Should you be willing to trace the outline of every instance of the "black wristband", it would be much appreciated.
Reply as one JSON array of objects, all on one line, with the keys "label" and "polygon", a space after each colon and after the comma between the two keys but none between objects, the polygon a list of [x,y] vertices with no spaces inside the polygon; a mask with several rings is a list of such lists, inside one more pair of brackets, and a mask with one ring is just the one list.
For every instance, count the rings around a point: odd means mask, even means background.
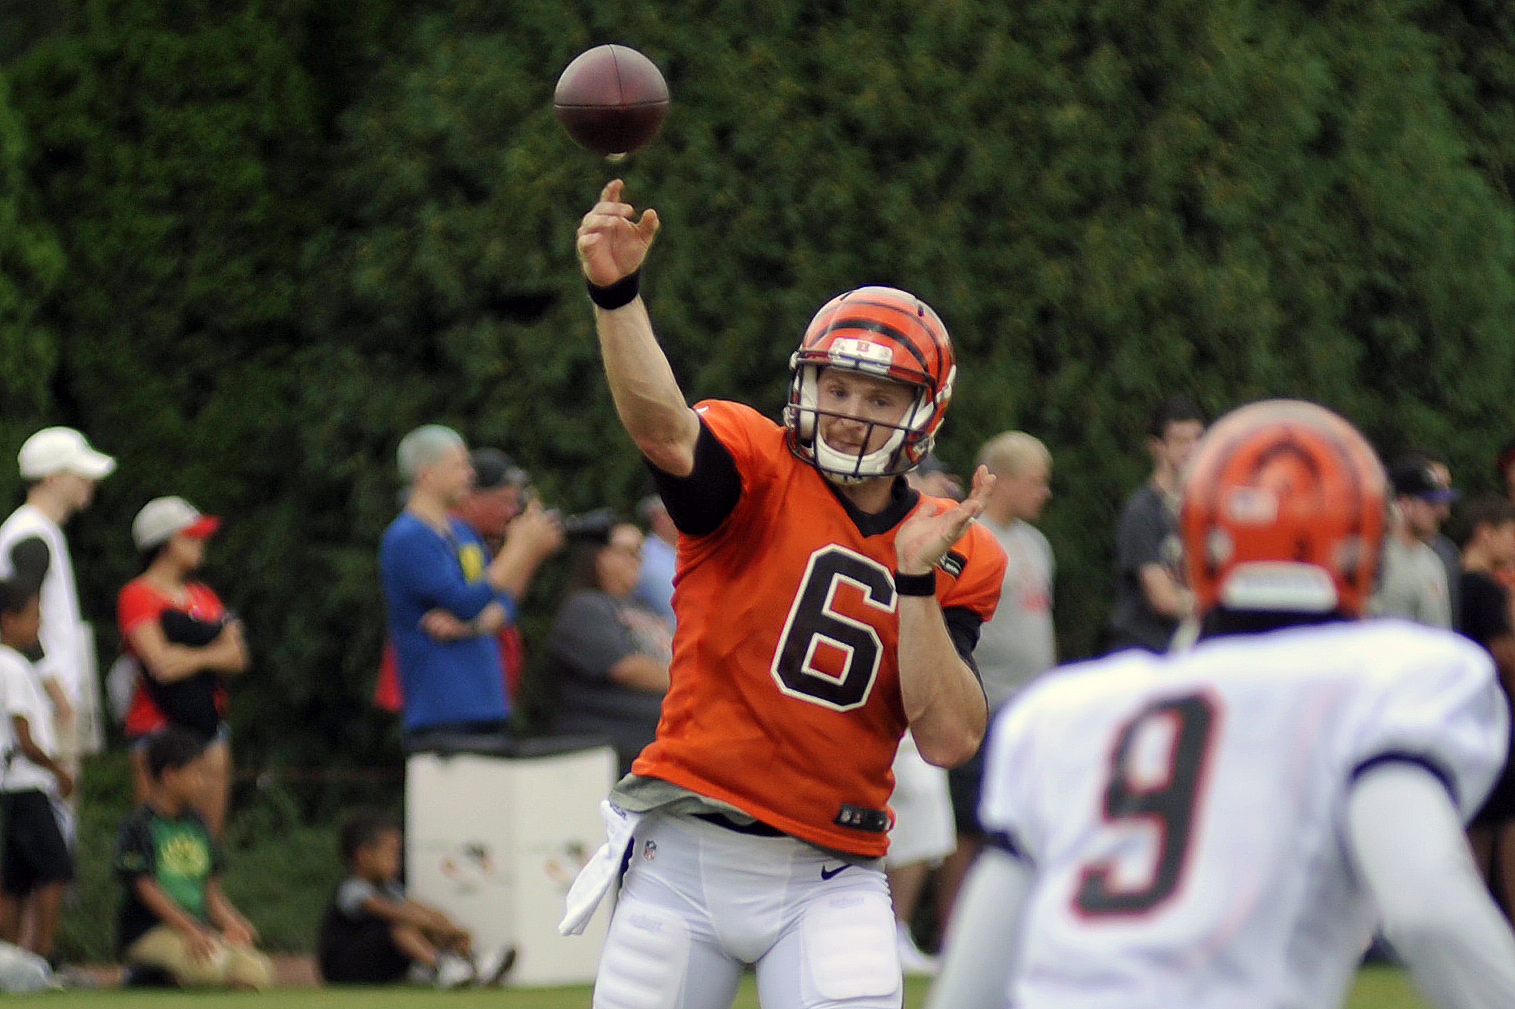
[{"label": "black wristband", "polygon": [[640,269],[610,285],[602,287],[586,280],[590,300],[602,310],[614,310],[626,306],[639,295],[639,281]]},{"label": "black wristband", "polygon": [[898,594],[906,596],[934,596],[936,592],[936,576],[934,570],[923,574],[906,574],[895,572],[894,577],[895,587]]}]

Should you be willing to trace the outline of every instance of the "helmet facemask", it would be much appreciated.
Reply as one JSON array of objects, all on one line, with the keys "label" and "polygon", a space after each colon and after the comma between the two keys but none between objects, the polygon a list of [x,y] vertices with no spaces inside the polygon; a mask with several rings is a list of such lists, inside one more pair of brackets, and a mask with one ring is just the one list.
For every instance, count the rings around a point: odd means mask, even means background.
[{"label": "helmet facemask", "polygon": [[[956,370],[950,340],[936,312],[913,295],[891,287],[863,287],[835,297],[817,312],[790,363],[792,376],[785,418],[789,448],[834,482],[845,485],[908,473],[930,452],[951,395]],[[880,427],[890,430],[882,445],[871,451],[846,452],[828,444],[820,434],[820,416],[845,416],[820,409],[820,375],[829,367],[893,382],[913,392],[913,401],[894,424],[871,421],[862,446],[872,443]]]},{"label": "helmet facemask", "polygon": [[[924,429],[935,413],[928,401],[928,391],[922,386],[913,387],[914,399],[897,424],[863,420],[818,408],[819,376],[824,367],[849,368],[846,364],[797,364],[794,369],[790,403],[786,408],[786,420],[797,434],[798,443],[809,450],[812,464],[833,482],[845,485],[856,484],[873,478],[903,474],[913,469],[930,450],[934,440]],[[872,443],[878,429],[887,429],[891,432],[882,445],[873,451],[852,453],[832,447],[820,433],[820,417],[841,417],[864,424],[863,448]],[[850,369],[871,375],[871,370],[854,366]]]}]

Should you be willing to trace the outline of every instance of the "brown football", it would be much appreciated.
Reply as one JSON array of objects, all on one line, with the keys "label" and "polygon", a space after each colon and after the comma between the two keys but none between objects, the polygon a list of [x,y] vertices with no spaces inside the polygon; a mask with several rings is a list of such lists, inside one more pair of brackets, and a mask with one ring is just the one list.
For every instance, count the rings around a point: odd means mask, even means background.
[{"label": "brown football", "polygon": [[563,71],[557,83],[554,98],[555,113],[567,132],[581,146],[601,156],[623,155],[641,148],[656,134],[669,108],[668,86],[657,66],[640,52],[625,46],[606,44],[590,49],[576,57]]}]

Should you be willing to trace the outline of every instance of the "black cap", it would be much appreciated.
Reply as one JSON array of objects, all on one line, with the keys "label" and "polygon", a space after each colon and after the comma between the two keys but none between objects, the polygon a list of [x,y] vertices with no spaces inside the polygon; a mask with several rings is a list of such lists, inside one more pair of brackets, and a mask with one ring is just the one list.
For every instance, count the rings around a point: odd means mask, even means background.
[{"label": "black cap", "polygon": [[570,541],[595,543],[602,545],[609,545],[611,532],[619,522],[616,512],[607,506],[590,511],[569,516],[563,519],[561,524],[565,535]]},{"label": "black cap", "polygon": [[1396,462],[1389,470],[1389,476],[1396,496],[1415,497],[1438,503],[1446,503],[1457,499],[1458,493],[1440,481],[1431,466],[1422,459],[1407,459]]},{"label": "black cap", "polygon": [[530,480],[525,471],[517,467],[506,453],[496,448],[485,447],[474,450],[470,455],[471,462],[475,472],[475,481],[474,486],[476,490],[492,490],[504,486],[525,486]]}]

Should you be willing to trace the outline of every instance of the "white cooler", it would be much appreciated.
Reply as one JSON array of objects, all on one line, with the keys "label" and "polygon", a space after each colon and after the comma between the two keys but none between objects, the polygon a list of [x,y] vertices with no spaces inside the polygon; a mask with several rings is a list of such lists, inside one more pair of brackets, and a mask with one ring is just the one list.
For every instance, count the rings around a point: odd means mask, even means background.
[{"label": "white cooler", "polygon": [[581,739],[531,739],[503,748],[465,736],[446,748],[410,754],[406,770],[406,863],[408,892],[416,899],[437,907],[472,932],[476,955],[482,956],[509,945],[517,949],[517,959],[504,984],[515,987],[581,984],[593,981],[608,921],[608,901],[581,936],[563,937],[557,932],[566,893],[577,871],[604,841],[605,828],[597,807],[614,783],[617,766],[613,748]]}]

